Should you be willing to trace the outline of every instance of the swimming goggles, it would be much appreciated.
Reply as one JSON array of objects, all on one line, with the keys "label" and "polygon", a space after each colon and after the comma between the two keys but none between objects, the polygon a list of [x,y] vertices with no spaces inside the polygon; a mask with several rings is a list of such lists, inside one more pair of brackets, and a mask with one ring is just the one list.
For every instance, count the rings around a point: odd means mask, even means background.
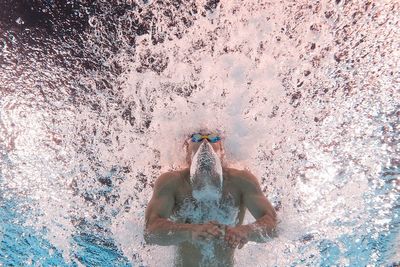
[{"label": "swimming goggles", "polygon": [[193,135],[192,133],[191,140],[193,142],[200,142],[204,139],[206,139],[211,143],[215,143],[222,139],[221,138],[221,137],[216,134],[213,134],[203,135],[199,133],[194,133]]}]

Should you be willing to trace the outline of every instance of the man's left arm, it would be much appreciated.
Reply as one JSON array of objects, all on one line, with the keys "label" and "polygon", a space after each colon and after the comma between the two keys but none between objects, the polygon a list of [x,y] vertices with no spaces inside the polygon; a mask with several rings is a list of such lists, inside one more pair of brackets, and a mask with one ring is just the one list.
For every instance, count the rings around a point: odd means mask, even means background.
[{"label": "man's left arm", "polygon": [[240,184],[242,191],[242,200],[256,220],[253,224],[241,225],[227,229],[226,240],[233,247],[239,246],[239,250],[246,243],[249,241],[260,242],[265,242],[272,237],[276,237],[277,216],[275,210],[262,191],[259,183],[256,177],[248,171],[241,171]]}]

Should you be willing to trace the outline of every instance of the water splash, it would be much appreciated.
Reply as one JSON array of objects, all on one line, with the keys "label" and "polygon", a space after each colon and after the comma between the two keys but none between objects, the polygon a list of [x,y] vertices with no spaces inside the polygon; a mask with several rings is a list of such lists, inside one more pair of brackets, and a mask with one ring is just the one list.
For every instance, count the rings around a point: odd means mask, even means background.
[{"label": "water splash", "polygon": [[[60,264],[127,262],[132,265],[167,266],[172,262],[173,248],[148,247],[143,241],[143,212],[151,193],[154,180],[161,172],[182,167],[185,161],[181,148],[185,134],[203,123],[225,132],[224,146],[229,164],[238,168],[247,167],[259,178],[263,189],[278,210],[281,237],[267,244],[250,244],[236,253],[237,266],[343,265],[383,265],[398,260],[399,206],[399,106],[397,46],[399,3],[389,1],[343,1],[307,2],[249,1],[245,3],[208,1],[164,2],[142,1],[137,3],[121,1],[58,5],[46,1],[13,17],[1,16],[1,32],[0,117],[0,203],[19,228],[21,240],[28,240],[21,233],[36,232],[39,240],[47,240],[51,245],[38,245],[47,255],[54,254]],[[39,264],[44,262],[26,247],[17,255],[14,236],[3,230],[0,261],[8,263],[19,257]],[[108,250],[114,257],[101,257]],[[2,230],[10,226],[2,222]],[[246,222],[253,221],[247,213]]]},{"label": "water splash", "polygon": [[193,156],[191,161],[190,170],[190,179],[193,189],[193,195],[196,200],[204,200],[211,199],[216,200],[220,199],[222,191],[223,182],[223,178],[221,161],[219,157],[208,142],[203,142]]}]

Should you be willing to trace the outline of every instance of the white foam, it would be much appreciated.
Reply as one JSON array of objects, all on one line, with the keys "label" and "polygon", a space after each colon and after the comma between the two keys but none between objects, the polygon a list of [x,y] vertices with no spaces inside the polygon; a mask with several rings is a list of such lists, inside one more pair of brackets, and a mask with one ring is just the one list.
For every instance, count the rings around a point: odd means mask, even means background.
[{"label": "white foam", "polygon": [[[142,259],[148,266],[171,266],[174,248],[143,245],[144,210],[152,194],[152,184],[160,173],[186,166],[183,143],[188,134],[202,127],[221,130],[228,164],[238,168],[248,168],[257,176],[266,195],[279,208],[280,236],[266,244],[249,244],[236,253],[237,266],[288,266],[302,261],[309,266],[324,259],[317,245],[325,239],[337,243],[341,251],[340,263],[355,264],[346,254],[350,248],[339,238],[344,235],[350,240],[385,232],[397,199],[390,196],[398,192],[389,188],[380,174],[391,164],[399,149],[390,141],[398,132],[396,117],[400,97],[395,78],[397,43],[395,39],[398,6],[389,1],[367,5],[362,1],[353,1],[350,5],[345,1],[328,1],[311,5],[303,1],[292,2],[272,1],[221,1],[215,12],[198,13],[190,28],[185,26],[180,39],[163,14],[165,6],[157,6],[154,1],[140,3],[144,13],[150,10],[156,14],[155,33],[136,36],[135,56],[118,54],[116,59],[123,63],[125,72],[115,84],[115,98],[96,87],[105,72],[94,72],[75,77],[76,91],[87,90],[94,93],[83,103],[71,104],[68,86],[60,85],[53,98],[53,88],[34,79],[44,74],[66,73],[49,60],[36,59],[30,67],[44,71],[20,75],[21,68],[17,66],[9,79],[7,71],[0,74],[3,82],[22,94],[1,93],[0,133],[2,174],[1,186],[7,198],[31,198],[32,202],[25,207],[31,215],[28,225],[47,230],[50,242],[63,252],[66,259],[77,250],[69,243],[76,230],[75,219],[91,219],[96,216],[109,218],[114,237],[124,254],[134,265],[140,265]],[[108,48],[97,36],[108,35],[100,21],[94,27],[88,49],[98,49],[100,58]],[[148,57],[147,52],[169,66],[158,74],[150,69],[138,70]],[[103,196],[97,193],[106,187],[98,181],[98,176],[108,176],[114,185]],[[162,43],[152,44],[152,36],[167,28],[171,30]],[[112,22],[121,29],[127,28],[123,22],[131,23],[129,14]],[[191,11],[185,2],[180,10],[171,11],[174,16],[182,16]],[[35,95],[32,90],[40,87],[45,89],[46,102],[41,102],[42,94]],[[123,32],[119,32],[116,42],[127,43]],[[123,116],[131,106],[132,123]],[[113,176],[112,168],[126,170]],[[108,67],[114,58],[110,57],[103,65]],[[247,212],[246,223],[255,219]],[[11,55],[12,45],[2,52]],[[206,0],[198,4],[201,12]],[[380,265],[371,258],[369,264]],[[301,238],[309,234],[309,241]],[[94,102],[100,109],[91,107]]]}]

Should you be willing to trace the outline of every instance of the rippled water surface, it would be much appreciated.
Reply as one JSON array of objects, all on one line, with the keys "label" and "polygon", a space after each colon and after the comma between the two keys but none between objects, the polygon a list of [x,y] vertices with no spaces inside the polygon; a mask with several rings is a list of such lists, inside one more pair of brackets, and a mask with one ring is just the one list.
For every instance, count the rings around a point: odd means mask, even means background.
[{"label": "rippled water surface", "polygon": [[[222,131],[227,159],[233,167],[250,169],[259,179],[263,190],[278,211],[280,237],[263,244],[249,243],[235,254],[236,266],[393,266],[400,261],[400,198],[400,147],[399,2],[395,0],[357,1],[341,0],[327,1],[218,1],[149,1],[114,0],[110,1],[19,1],[3,0],[0,8],[0,266],[172,266],[175,248],[148,245],[143,241],[144,211],[151,196],[155,179],[163,172],[184,167],[183,139],[187,134],[202,125]],[[247,213],[245,223],[255,220]]]}]

